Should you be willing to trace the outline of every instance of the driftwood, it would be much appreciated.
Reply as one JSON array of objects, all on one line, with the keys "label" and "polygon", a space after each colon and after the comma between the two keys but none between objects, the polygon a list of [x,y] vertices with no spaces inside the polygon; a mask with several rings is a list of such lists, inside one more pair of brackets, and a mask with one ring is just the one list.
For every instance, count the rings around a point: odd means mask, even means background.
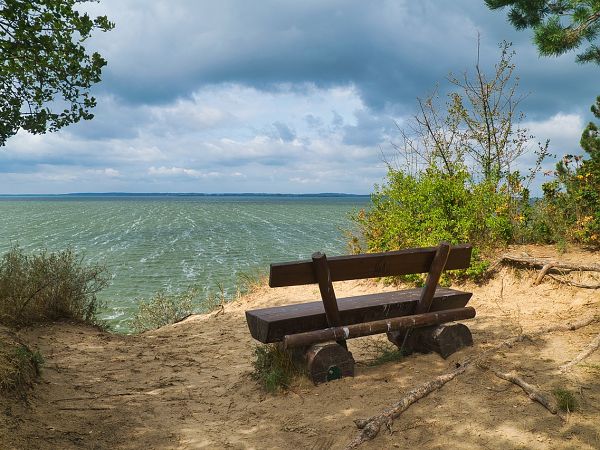
[{"label": "driftwood", "polygon": [[600,264],[593,264],[589,265],[563,262],[546,258],[538,258],[527,256],[519,256],[507,254],[502,256],[497,264],[492,267],[496,268],[501,264],[509,264],[541,269],[532,285],[538,285],[546,275],[561,283],[577,287],[589,289],[596,289],[600,288],[600,283],[596,284],[587,284],[575,282],[554,276],[549,273],[554,273],[563,274],[575,271],[582,272],[596,272],[600,273]]},{"label": "driftwood", "polygon": [[560,372],[565,372],[569,370],[574,366],[585,359],[589,356],[600,347],[600,332],[573,360],[559,367]]},{"label": "driftwood", "polygon": [[557,414],[558,410],[555,401],[544,394],[544,393],[534,386],[528,383],[518,376],[518,375],[514,370],[509,372],[503,372],[494,367],[483,364],[480,364],[479,367],[489,370],[497,376],[497,377],[515,384],[523,389],[530,399],[539,403],[553,414]]},{"label": "driftwood", "polygon": [[394,419],[396,419],[414,403],[440,388],[459,375],[465,372],[468,368],[493,352],[506,346],[510,346],[518,342],[554,332],[567,331],[574,331],[600,320],[600,315],[592,315],[573,322],[540,328],[533,333],[523,334],[504,340],[479,354],[464,360],[455,370],[437,377],[411,390],[397,402],[380,413],[367,419],[358,419],[353,422],[361,430],[345,448],[347,450],[356,448],[366,441],[374,439],[378,434],[384,424],[390,430]]}]

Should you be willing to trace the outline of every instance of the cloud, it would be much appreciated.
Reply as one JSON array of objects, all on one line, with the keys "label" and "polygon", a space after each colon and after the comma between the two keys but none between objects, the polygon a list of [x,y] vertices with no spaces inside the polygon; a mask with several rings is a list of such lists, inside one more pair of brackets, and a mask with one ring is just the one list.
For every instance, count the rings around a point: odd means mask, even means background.
[{"label": "cloud", "polygon": [[277,133],[277,136],[284,142],[293,142],[296,137],[295,132],[291,130],[289,126],[279,121],[272,123]]},{"label": "cloud", "polygon": [[195,178],[219,177],[223,175],[218,172],[211,172],[205,173],[195,169],[191,169],[178,167],[166,167],[162,166],[157,168],[153,166],[148,169],[148,174],[152,176],[182,176]]},{"label": "cloud", "polygon": [[[445,75],[474,69],[477,33],[481,33],[481,66],[490,71],[498,56],[497,43],[503,39],[513,41],[522,91],[529,94],[522,105],[527,115],[527,123],[540,141],[551,137],[554,152],[578,148],[579,132],[596,91],[597,67],[575,65],[573,54],[555,58],[538,58],[529,31],[517,32],[507,23],[505,13],[489,11],[482,1],[398,0],[308,0],[301,2],[226,0],[221,1],[169,2],[165,0],[106,0],[81,4],[93,14],[106,14],[117,23],[114,31],[95,35],[87,44],[108,59],[102,82],[93,88],[98,101],[94,120],[80,122],[57,133],[40,136],[18,133],[0,153],[0,192],[48,192],[98,190],[163,191],[342,191],[367,193],[386,174],[379,153],[391,151],[390,142],[399,139],[394,122],[402,123],[414,111],[416,98],[425,96],[438,83],[442,97],[449,87]],[[523,168],[533,160],[531,153],[519,161]]]}]

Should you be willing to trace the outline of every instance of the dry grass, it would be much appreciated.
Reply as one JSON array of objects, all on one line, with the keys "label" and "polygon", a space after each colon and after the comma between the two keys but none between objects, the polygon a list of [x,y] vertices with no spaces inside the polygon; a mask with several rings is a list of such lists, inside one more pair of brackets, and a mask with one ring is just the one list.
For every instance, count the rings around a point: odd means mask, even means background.
[{"label": "dry grass", "polygon": [[33,352],[25,345],[19,341],[11,331],[4,327],[0,327],[0,392],[23,394],[39,374],[43,360],[39,352]]}]

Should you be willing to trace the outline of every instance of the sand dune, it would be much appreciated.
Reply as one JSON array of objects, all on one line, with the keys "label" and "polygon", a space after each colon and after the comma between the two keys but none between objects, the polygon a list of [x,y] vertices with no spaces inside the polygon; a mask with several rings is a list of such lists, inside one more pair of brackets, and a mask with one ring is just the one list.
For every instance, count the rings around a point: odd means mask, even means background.
[{"label": "sand dune", "polygon": [[[360,363],[372,358],[369,342],[380,337],[351,340],[349,347],[358,362],[356,376],[317,386],[301,379],[287,392],[274,395],[264,393],[250,376],[254,342],[248,332],[244,317],[245,309],[303,301],[318,298],[317,286],[272,289],[264,288],[226,306],[222,314],[194,315],[183,322],[137,336],[114,335],[76,324],[58,323],[19,332],[21,338],[44,355],[46,361],[41,378],[29,394],[27,401],[0,398],[0,448],[87,448],[108,449],[169,448],[304,448],[311,449],[342,448],[358,432],[352,420],[373,415],[400,398],[405,391],[428,379],[451,370],[456,362],[479,352],[508,336],[600,312],[600,290],[586,290],[560,285],[551,280],[532,287],[533,273],[504,268],[488,284],[460,286],[475,293],[470,304],[476,307],[478,316],[469,322],[476,345],[444,360],[435,354],[410,356],[401,361],[373,367]],[[560,386],[575,391],[581,407],[564,422],[529,399],[520,389],[480,369],[473,368],[413,406],[394,422],[391,434],[385,431],[361,448],[369,449],[418,447],[425,448],[600,448],[600,351],[565,375],[556,372],[557,367],[576,356],[600,331],[600,322],[578,330],[553,334],[505,348],[493,355],[492,363],[505,369],[517,369],[523,377],[547,393]],[[390,286],[365,281],[335,283],[339,297],[395,289]],[[559,257],[573,261],[600,262],[598,254],[573,251]],[[553,256],[554,250],[548,247],[521,247],[514,250],[538,256]]]}]

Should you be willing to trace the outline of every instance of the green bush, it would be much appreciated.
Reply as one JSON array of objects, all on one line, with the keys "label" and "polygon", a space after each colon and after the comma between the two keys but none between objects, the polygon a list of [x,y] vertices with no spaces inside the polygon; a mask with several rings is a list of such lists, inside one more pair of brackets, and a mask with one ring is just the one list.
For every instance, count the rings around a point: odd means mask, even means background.
[{"label": "green bush", "polygon": [[[539,242],[557,243],[563,246],[568,242],[575,242],[600,249],[600,136],[597,124],[590,122],[583,132],[580,142],[581,146],[587,154],[587,158],[580,155],[566,155],[557,163],[555,171],[548,173],[554,176],[553,180],[543,185],[544,198],[535,204],[535,215],[532,222],[532,241]],[[600,119],[600,96],[591,109],[595,116]]]},{"label": "green bush", "polygon": [[105,268],[95,265],[87,265],[70,250],[49,253],[45,251],[35,254],[27,255],[18,245],[4,255],[0,261],[0,324],[15,327],[20,327],[64,318],[79,320],[98,325],[97,312],[101,305],[95,295],[107,285],[108,279]]},{"label": "green bush", "polygon": [[[487,181],[476,182],[464,169],[450,175],[431,168],[414,176],[389,167],[386,184],[377,188],[372,197],[372,206],[368,211],[362,210],[353,216],[366,247],[357,250],[372,252],[390,251],[406,248],[438,245],[442,241],[453,243],[471,242],[475,248],[472,265],[468,270],[459,272],[460,276],[477,278],[487,269],[488,263],[482,259],[480,252],[510,243],[520,226],[524,211],[519,200],[508,194],[508,187],[497,188],[495,183]],[[353,243],[356,248],[359,239],[355,237]]]}]

